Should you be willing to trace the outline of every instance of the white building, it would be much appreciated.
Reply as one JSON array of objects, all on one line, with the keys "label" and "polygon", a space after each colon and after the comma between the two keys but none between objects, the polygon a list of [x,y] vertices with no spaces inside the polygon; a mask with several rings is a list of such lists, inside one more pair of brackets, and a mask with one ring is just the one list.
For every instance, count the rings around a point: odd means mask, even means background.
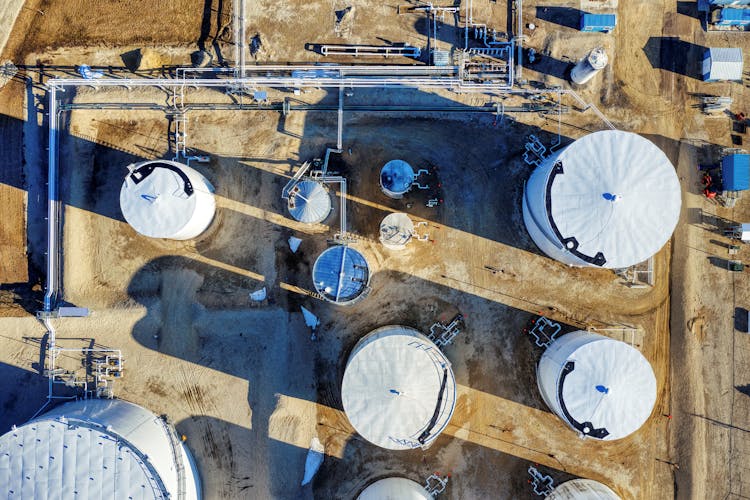
[{"label": "white building", "polygon": [[175,433],[174,429],[160,418],[142,407],[119,400],[94,399],[64,404],[0,437],[0,497],[11,499],[139,499],[148,500],[175,499],[196,500],[201,498],[201,489],[197,470],[188,450]]},{"label": "white building", "polygon": [[446,427],[455,409],[456,395],[456,385],[450,362],[433,342],[416,330],[404,326],[392,325],[379,328],[362,338],[355,346],[347,362],[342,384],[342,399],[344,410],[351,424],[362,437],[374,444],[387,449],[402,450],[429,446]]},{"label": "white building", "polygon": [[139,233],[147,237],[183,240],[195,238],[205,231],[213,219],[215,212],[214,188],[199,172],[185,165],[176,162],[164,160],[154,160],[131,165],[120,192],[120,205],[125,220]]},{"label": "white building", "polygon": [[644,261],[660,250],[671,236],[679,219],[681,204],[681,188],[674,168],[664,153],[650,141],[634,133],[608,130],[587,135],[552,155],[534,170],[525,186],[523,198],[523,216],[526,227],[537,246],[547,255],[568,265],[610,268],[626,268]]},{"label": "white building", "polygon": [[602,440],[614,440],[623,438],[638,430],[650,416],[656,400],[656,381],[651,365],[639,351],[623,342],[589,332],[578,331],[558,337],[542,355],[537,368],[537,381],[542,396],[548,407],[581,436],[591,437]]}]

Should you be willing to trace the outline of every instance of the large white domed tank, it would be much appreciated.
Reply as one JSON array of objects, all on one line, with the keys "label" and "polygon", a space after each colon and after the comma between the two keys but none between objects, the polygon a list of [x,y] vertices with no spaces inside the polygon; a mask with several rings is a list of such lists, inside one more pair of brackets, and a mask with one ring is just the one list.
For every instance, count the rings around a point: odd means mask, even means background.
[{"label": "large white domed tank", "polygon": [[398,477],[391,477],[379,480],[371,484],[359,494],[356,500],[433,500],[433,497],[427,492],[423,486],[409,479]]},{"label": "large white domed tank", "polygon": [[416,330],[405,326],[391,325],[378,328],[361,339],[355,346],[348,359],[342,383],[342,399],[344,410],[351,424],[362,437],[380,447],[396,450],[403,450],[429,446],[447,426],[452,416],[456,401],[456,388],[454,376],[450,363],[440,349],[428,338]]},{"label": "large white domed tank", "polygon": [[92,399],[64,404],[0,437],[0,495],[10,498],[33,499],[61,498],[102,499],[175,499],[195,500],[201,498],[201,488],[197,470],[188,450],[165,421],[142,407],[119,400]]},{"label": "large white domed tank", "polygon": [[621,500],[619,496],[608,487],[601,483],[587,479],[574,479],[561,484],[555,488],[546,498],[546,500]]},{"label": "large white domed tank", "polygon": [[681,188],[674,168],[664,153],[650,141],[634,133],[610,130],[587,135],[547,158],[532,174],[526,184],[523,197],[523,218],[530,235],[538,247],[549,256],[569,265],[609,268],[626,268],[644,261],[660,250],[671,236],[679,219],[681,203]]},{"label": "large white domed tank", "polygon": [[638,430],[650,416],[656,400],[656,381],[651,365],[640,352],[626,343],[586,331],[577,331],[556,338],[542,355],[537,368],[537,382],[544,401],[560,418],[581,435],[603,440],[614,440],[623,438]]},{"label": "large white domed tank", "polygon": [[195,238],[205,231],[213,219],[215,212],[215,202],[212,185],[197,171],[183,164],[166,160],[154,160],[131,165],[120,192],[120,205],[124,218],[137,232],[147,237],[183,240]]}]

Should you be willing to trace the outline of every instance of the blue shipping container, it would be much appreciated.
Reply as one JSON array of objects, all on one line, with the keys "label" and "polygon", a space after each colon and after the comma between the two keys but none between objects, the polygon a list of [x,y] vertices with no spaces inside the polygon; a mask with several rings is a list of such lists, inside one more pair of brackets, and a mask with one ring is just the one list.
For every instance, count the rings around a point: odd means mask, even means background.
[{"label": "blue shipping container", "polygon": [[750,0],[708,0],[709,5],[750,5]]},{"label": "blue shipping container", "polygon": [[738,191],[742,191],[750,189],[750,155],[746,154],[736,154],[727,156],[722,159],[722,177],[725,190]]},{"label": "blue shipping container", "polygon": [[580,19],[580,30],[586,32],[609,32],[613,31],[616,25],[616,15],[612,14],[596,14],[582,13]]},{"label": "blue shipping container", "polygon": [[721,11],[718,25],[727,26],[745,26],[750,25],[750,9],[724,8]]}]

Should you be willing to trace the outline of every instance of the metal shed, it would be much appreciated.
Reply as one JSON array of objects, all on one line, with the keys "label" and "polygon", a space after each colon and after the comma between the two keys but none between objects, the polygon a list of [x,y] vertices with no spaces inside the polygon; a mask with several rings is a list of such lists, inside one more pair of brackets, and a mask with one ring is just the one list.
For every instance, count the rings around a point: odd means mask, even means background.
[{"label": "metal shed", "polygon": [[702,72],[703,80],[708,82],[721,81],[741,81],[743,77],[743,56],[742,49],[738,48],[707,48],[704,54],[702,66]]},{"label": "metal shed", "polygon": [[750,25],[750,9],[746,8],[724,8],[719,11],[718,21],[715,23],[720,26],[732,26],[745,27]]},{"label": "metal shed", "polygon": [[750,154],[735,154],[724,157],[721,165],[723,186],[724,190],[733,191],[742,191],[750,189]]},{"label": "metal shed", "polygon": [[616,26],[616,14],[598,14],[582,13],[580,17],[580,30],[584,32],[603,32],[608,33],[614,30]]}]

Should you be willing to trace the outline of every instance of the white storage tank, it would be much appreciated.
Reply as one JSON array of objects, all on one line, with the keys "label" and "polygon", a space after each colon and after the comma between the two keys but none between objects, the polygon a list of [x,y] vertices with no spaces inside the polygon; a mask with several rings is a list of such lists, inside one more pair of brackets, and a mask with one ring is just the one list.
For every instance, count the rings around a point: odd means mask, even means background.
[{"label": "white storage tank", "polygon": [[561,484],[555,488],[546,498],[546,500],[621,500],[619,496],[608,487],[601,483],[587,479],[575,479]]},{"label": "white storage tank", "polygon": [[404,213],[391,213],[384,218],[380,226],[380,242],[387,248],[395,250],[400,250],[405,248],[407,244],[411,241],[414,234],[415,228],[413,221]]},{"label": "white storage tank", "polygon": [[356,500],[433,500],[433,497],[427,492],[423,486],[409,479],[398,477],[391,477],[379,480],[371,484],[359,494]]},{"label": "white storage tank", "polygon": [[540,392],[547,406],[580,435],[603,440],[614,440],[623,438],[638,430],[650,416],[656,400],[656,381],[651,365],[640,352],[626,343],[586,331],[578,331],[558,337],[542,355],[537,368],[537,380]]},{"label": "white storage tank", "polygon": [[595,74],[605,68],[608,62],[608,57],[602,46],[594,49],[583,59],[577,63],[571,71],[571,80],[575,83],[581,85],[586,83],[593,78]]},{"label": "white storage tank", "polygon": [[412,188],[414,182],[415,174],[414,169],[407,162],[397,159],[388,162],[382,167],[380,177],[380,185],[383,192],[388,196],[395,199],[399,199]]},{"label": "white storage tank", "polygon": [[313,283],[316,290],[325,300],[341,305],[350,305],[363,297],[368,288],[370,276],[369,266],[364,256],[356,250],[346,245],[336,245],[327,249],[319,255],[313,266]]},{"label": "white storage tank", "polygon": [[125,220],[139,233],[147,237],[183,240],[195,238],[205,231],[213,219],[215,212],[214,188],[199,172],[185,165],[173,161],[163,160],[155,160],[130,165],[120,193],[120,205]]},{"label": "white storage tank", "polygon": [[190,453],[175,433],[174,429],[163,420],[142,407],[119,400],[104,400],[94,399],[64,404],[0,437],[0,496],[9,498],[116,499],[156,499],[181,498],[192,500],[201,498],[199,477]]},{"label": "white storage tank", "polygon": [[523,216],[527,230],[538,247],[549,256],[569,265],[609,268],[626,268],[646,260],[661,249],[671,236],[679,219],[681,203],[681,188],[674,168],[664,153],[650,141],[634,133],[612,130],[606,130],[587,135],[552,155],[534,170],[525,186],[523,198]]},{"label": "white storage tank", "polygon": [[378,328],[361,339],[355,346],[348,359],[342,383],[342,400],[344,410],[351,424],[362,437],[380,447],[395,450],[403,450],[429,446],[447,426],[452,416],[456,401],[456,387],[451,365],[440,349],[428,338],[416,330],[405,326],[392,325]]},{"label": "white storage tank", "polygon": [[323,222],[330,214],[333,206],[329,192],[325,185],[317,181],[309,180],[303,180],[294,186],[290,192],[288,200],[288,208],[291,215],[295,220],[305,223],[315,224]]}]

